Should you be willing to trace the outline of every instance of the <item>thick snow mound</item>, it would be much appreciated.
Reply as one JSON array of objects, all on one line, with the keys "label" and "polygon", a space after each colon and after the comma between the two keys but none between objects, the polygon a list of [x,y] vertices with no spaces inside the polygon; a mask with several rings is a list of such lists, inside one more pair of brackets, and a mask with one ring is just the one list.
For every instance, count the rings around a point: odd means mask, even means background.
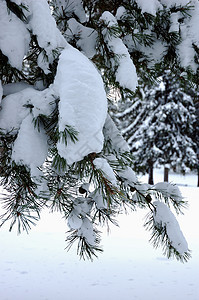
[{"label": "thick snow mound", "polygon": [[194,10],[192,12],[192,16],[184,25],[184,23],[180,25],[181,35],[182,40],[177,49],[178,54],[180,58],[182,66],[184,67],[191,66],[191,67],[195,72],[197,69],[197,64],[194,59],[195,53],[194,49],[192,46],[194,43],[198,48],[199,42],[198,28],[199,16],[199,5],[198,1],[193,1],[194,6]]},{"label": "thick snow mound", "polygon": [[3,54],[7,56],[9,60],[9,63],[14,67],[20,69],[22,68],[22,62],[24,57],[28,50],[30,39],[30,35],[23,22],[16,17],[17,16],[10,11],[8,12],[6,1],[0,1],[0,48],[3,53]]},{"label": "thick snow mound", "polygon": [[[55,20],[52,15],[48,4],[46,0],[34,0],[34,1],[28,1],[30,14],[29,18],[30,20],[29,24],[32,31],[37,37],[38,43],[41,48],[45,49],[45,52],[41,52],[38,58],[37,62],[40,68],[47,74],[49,73],[49,64],[53,62],[57,54],[56,53],[59,48],[64,48],[67,44],[67,43],[61,33],[57,27]],[[47,54],[47,59],[46,57]]]},{"label": "thick snow mound", "polygon": [[9,95],[2,100],[2,109],[0,112],[0,127],[8,132],[14,129],[18,129],[20,126],[24,118],[29,114],[30,110],[31,109],[27,107],[31,105],[33,116],[36,118],[39,114],[43,114],[48,115],[52,112],[53,106],[49,104],[54,100],[51,88],[46,89],[43,91],[38,91],[30,87]]},{"label": "thick snow mound", "polygon": [[[127,48],[121,39],[118,37],[112,36],[114,35],[107,34],[107,30],[103,30],[104,39],[107,44],[108,48],[116,55],[117,59],[116,81],[118,81],[121,87],[126,88],[133,91],[136,89],[138,83],[137,79],[137,75],[135,66],[131,58]],[[100,19],[100,20],[106,24],[107,28],[110,28],[118,25],[117,20],[109,11],[105,11],[102,15]]]},{"label": "thick snow mound", "polygon": [[16,140],[15,141],[12,153],[12,159],[18,164],[24,164],[29,166],[34,173],[36,167],[38,167],[43,164],[46,158],[48,150],[47,142],[47,138],[43,130],[37,131],[39,130],[35,129],[32,123],[33,118],[32,117],[30,113],[23,121],[20,127],[20,129]]},{"label": "thick snow mound", "polygon": [[145,1],[147,0],[137,0],[138,6],[142,9],[142,13],[145,13],[146,12],[153,15],[156,15],[156,13],[158,9],[162,9],[163,8],[159,1],[157,0]]},{"label": "thick snow mound", "polygon": [[37,39],[40,47],[45,49],[47,53],[48,56],[51,56],[52,50],[55,49],[59,47],[65,47],[67,43],[64,39],[57,27],[54,19],[51,14],[51,12],[49,8],[49,6],[46,0],[35,0],[30,2],[29,6],[30,10],[32,13],[30,20],[30,25],[34,34],[37,36]]},{"label": "thick snow mound", "polygon": [[76,45],[77,45],[78,49],[81,49],[84,55],[85,54],[88,58],[92,58],[96,53],[96,45],[98,34],[97,36],[97,31],[92,28],[91,28],[84,26],[78,22],[73,18],[67,22],[68,27],[65,33],[65,35],[67,39],[69,42],[73,40],[75,36],[79,35],[79,38]]},{"label": "thick snow mound", "polygon": [[115,186],[117,185],[117,181],[113,170],[109,164],[106,159],[102,158],[96,158],[93,162],[93,163],[97,169],[100,169],[105,175],[108,180]]},{"label": "thick snow mound", "polygon": [[161,224],[166,227],[166,231],[171,244],[177,251],[181,254],[188,251],[188,245],[177,221],[174,215],[167,206],[163,203],[159,201],[156,201],[153,203],[156,208],[156,210],[154,214],[154,219],[156,224]]},{"label": "thick snow mound", "polygon": [[72,126],[78,133],[77,138],[79,140],[74,143],[69,137],[67,141],[67,146],[59,140],[57,147],[60,156],[66,159],[68,164],[71,164],[81,160],[90,153],[95,152],[99,152],[102,150],[104,139],[102,131],[105,121],[107,113],[107,101],[103,83],[100,75],[97,70],[87,57],[73,47],[69,46],[62,53],[59,60],[56,77],[54,83],[54,88],[56,95],[58,95],[60,99],[59,106],[59,131],[63,132],[66,126]]},{"label": "thick snow mound", "polygon": [[28,110],[24,107],[25,102],[24,104],[23,94],[20,92],[9,95],[3,99],[2,99],[0,115],[0,128],[1,128],[8,132],[12,130],[13,129],[17,129],[19,128],[22,121],[27,115],[28,114]]},{"label": "thick snow mound", "polygon": [[107,114],[107,117],[105,123],[104,130],[104,134],[107,139],[111,142],[113,149],[117,152],[122,152],[120,153],[128,152],[130,151],[127,143],[122,136],[114,122],[111,118],[109,114]]},{"label": "thick snow mound", "polygon": [[138,180],[134,171],[129,167],[127,167],[127,168],[118,172],[120,176],[121,177],[125,179],[130,185],[136,183]]},{"label": "thick snow mound", "polygon": [[160,191],[162,194],[166,196],[167,194],[170,198],[171,197],[175,198],[176,201],[181,201],[182,199],[182,195],[177,185],[172,184],[167,182],[160,182],[156,184],[155,183],[154,187],[156,191]]}]

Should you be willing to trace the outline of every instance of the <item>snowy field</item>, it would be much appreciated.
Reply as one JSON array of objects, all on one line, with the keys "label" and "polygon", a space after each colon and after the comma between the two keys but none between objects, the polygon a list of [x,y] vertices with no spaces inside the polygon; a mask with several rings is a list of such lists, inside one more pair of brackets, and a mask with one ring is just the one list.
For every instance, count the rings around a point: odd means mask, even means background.
[{"label": "snowy field", "polygon": [[[170,181],[178,183],[183,195],[189,202],[189,207],[184,216],[177,217],[192,252],[192,258],[189,262],[184,264],[164,257],[160,249],[156,250],[148,243],[149,233],[144,230],[142,225],[146,211],[131,212],[128,216],[120,216],[120,228],[112,228],[110,235],[104,232],[102,241],[104,252],[93,262],[79,260],[74,249],[68,253],[65,249],[65,233],[67,229],[60,215],[54,215],[44,212],[41,220],[29,235],[25,233],[17,237],[16,232],[8,233],[6,226],[0,230],[0,300],[103,300],[131,300],[135,299],[142,300],[199,300],[199,240],[198,236],[199,220],[198,216],[199,206],[199,188],[196,187],[197,179],[194,175],[183,176],[171,174]],[[162,181],[163,173],[156,172],[154,181]]]}]

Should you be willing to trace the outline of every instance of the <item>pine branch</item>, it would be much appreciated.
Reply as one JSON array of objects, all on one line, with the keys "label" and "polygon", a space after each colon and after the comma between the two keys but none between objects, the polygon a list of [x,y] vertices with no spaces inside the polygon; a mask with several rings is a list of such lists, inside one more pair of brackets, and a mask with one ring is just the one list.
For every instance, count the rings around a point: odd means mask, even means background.
[{"label": "pine branch", "polygon": [[157,223],[154,221],[153,212],[152,212],[147,215],[146,221],[144,225],[147,230],[151,231],[151,236],[150,241],[155,249],[161,246],[162,246],[163,252],[163,254],[167,256],[169,258],[176,258],[176,259],[181,261],[182,262],[187,262],[190,258],[191,257],[190,250],[188,250],[183,253],[181,253],[173,246],[172,241],[169,237],[167,231],[166,226],[162,223]]},{"label": "pine branch", "polygon": [[59,134],[59,141],[60,141],[66,145],[67,147],[67,141],[69,137],[70,139],[73,143],[74,143],[78,141],[78,133],[79,133],[73,126],[67,125],[66,124],[64,131],[60,131]]},{"label": "pine branch", "polygon": [[7,6],[9,10],[13,12],[16,16],[24,22],[27,22],[27,19],[23,11],[23,9],[24,9],[28,10],[26,6],[22,5],[17,5],[16,3],[9,0],[6,0]]},{"label": "pine branch", "polygon": [[[96,257],[97,259],[97,253],[101,253],[103,250],[102,251],[101,247],[97,246],[98,243],[99,245],[99,239],[100,238],[96,237],[96,244],[95,246],[92,245],[87,242],[86,238],[79,236],[78,235],[78,231],[76,230],[71,230],[67,232],[71,234],[67,237],[66,241],[68,244],[66,248],[69,251],[72,246],[75,242],[78,242],[77,250],[77,254],[82,258],[85,260],[85,259],[89,259],[92,261],[93,261],[93,257]],[[97,233],[96,231],[96,235],[97,237]]]}]

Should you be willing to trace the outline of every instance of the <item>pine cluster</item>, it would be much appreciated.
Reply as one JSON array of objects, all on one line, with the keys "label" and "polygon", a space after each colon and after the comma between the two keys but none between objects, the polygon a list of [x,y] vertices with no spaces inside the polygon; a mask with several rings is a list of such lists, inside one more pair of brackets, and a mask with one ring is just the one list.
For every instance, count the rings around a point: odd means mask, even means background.
[{"label": "pine cluster", "polygon": [[[67,238],[68,248],[77,241],[77,249],[81,257],[92,258],[100,250],[100,226],[116,223],[116,216],[128,207],[134,210],[139,207],[148,209],[151,213],[146,225],[152,232],[152,239],[155,246],[162,244],[168,257],[174,256],[183,261],[187,260],[190,255],[188,247],[173,215],[168,211],[168,207],[173,207],[178,214],[186,204],[176,186],[163,184],[153,186],[139,183],[132,168],[133,162],[129,149],[107,111],[105,97],[111,98],[113,93],[120,94],[123,99],[133,95],[138,84],[137,73],[145,82],[154,82],[163,69],[170,69],[174,73],[183,71],[183,78],[195,77],[194,60],[195,51],[192,47],[194,35],[189,36],[192,9],[192,2],[186,5],[171,3],[166,7],[165,1],[154,1],[151,7],[142,1],[54,0],[11,1],[3,0],[0,3],[0,96],[2,109],[0,113],[0,167],[1,173],[0,184],[5,189],[0,201],[4,211],[1,217],[1,225],[10,221],[10,231],[17,222],[18,231],[27,230],[39,219],[41,210],[47,208],[60,211],[68,221],[69,231]],[[186,59],[186,66],[179,63],[187,46],[194,54]],[[93,100],[82,105],[76,93],[80,89],[84,98]],[[82,125],[88,116],[90,122],[88,127]],[[98,126],[96,131],[89,137],[93,126]],[[89,109],[94,101],[98,101],[93,107],[94,113]],[[32,151],[34,147],[38,149],[39,156]],[[181,35],[182,29],[186,29],[183,38]],[[69,94],[76,100],[72,103]],[[175,241],[173,236],[171,227],[175,232]],[[164,219],[160,219],[163,210]],[[29,147],[26,152],[24,144]],[[188,38],[186,43],[186,30]],[[103,88],[102,79],[106,93]]]}]

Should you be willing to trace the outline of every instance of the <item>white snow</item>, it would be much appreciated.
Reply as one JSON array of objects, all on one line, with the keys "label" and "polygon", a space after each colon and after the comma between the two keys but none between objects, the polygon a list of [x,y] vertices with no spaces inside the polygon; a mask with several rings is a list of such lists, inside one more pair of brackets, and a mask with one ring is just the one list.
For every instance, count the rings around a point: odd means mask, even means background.
[{"label": "white snow", "polygon": [[116,18],[108,11],[104,11],[101,17],[100,16],[100,20],[104,22],[108,28],[115,26],[119,25],[118,24]]},{"label": "white snow", "polygon": [[[50,73],[49,64],[49,60],[47,56],[45,54],[43,50],[38,56],[37,63],[39,67],[43,70],[45,74],[49,74]],[[50,61],[52,64],[53,59],[52,55]]]},{"label": "white snow", "polygon": [[32,104],[33,106],[32,111],[33,115],[35,118],[39,116],[37,115],[43,114],[47,116],[51,114],[54,108],[54,104],[53,103],[55,100],[54,93],[53,95],[54,91],[52,88],[52,86],[48,87],[50,88],[45,89],[42,91],[38,91],[32,88],[33,89],[27,89],[22,92],[26,98],[27,99],[28,97],[28,104]]},{"label": "white snow", "polygon": [[14,1],[17,5],[21,5],[22,1],[23,0],[12,0],[13,3]]},{"label": "white snow", "polygon": [[59,8],[60,10],[63,7],[66,11],[66,12],[70,13],[71,16],[73,12],[76,16],[77,16],[80,22],[82,23],[86,22],[86,14],[83,7],[83,1],[81,0],[64,0],[60,0],[56,2],[58,2]]},{"label": "white snow", "polygon": [[16,68],[21,69],[22,67],[22,62],[24,57],[28,50],[30,39],[30,35],[24,23],[18,18],[10,11],[8,12],[7,6],[5,1],[0,1],[0,48],[3,54],[7,56],[11,65]]},{"label": "white snow", "polygon": [[48,150],[47,142],[47,138],[43,130],[40,127],[40,131],[34,128],[34,126],[32,122],[33,118],[30,113],[22,122],[18,135],[14,143],[13,149],[12,152],[12,159],[18,164],[24,164],[30,167],[33,172],[34,173],[35,173],[35,169],[43,164],[46,158]]},{"label": "white snow", "polygon": [[50,9],[48,4],[46,0],[36,0],[32,1],[28,1],[30,13],[30,17],[29,26],[32,31],[37,37],[38,43],[41,48],[44,48],[48,57],[48,60],[44,59],[41,54],[38,59],[38,62],[41,68],[43,68],[44,72],[48,74],[48,67],[50,62],[51,64],[54,59],[53,54],[53,50],[57,50],[57,48],[64,48],[67,44],[67,43],[59,30],[56,25],[55,19],[52,17]]},{"label": "white snow", "polygon": [[[129,58],[127,54],[126,54],[125,58],[124,56],[120,58],[120,63],[116,72],[116,80],[119,82],[122,87],[127,88],[133,91],[136,89],[137,85],[137,76],[135,67],[131,59],[129,54]],[[114,43],[110,43],[114,48],[114,51],[117,55],[116,44]],[[119,43],[119,39],[117,42],[117,46]],[[121,46],[123,46],[122,43]]]},{"label": "white snow", "polygon": [[125,14],[126,13],[126,9],[122,6],[121,6],[117,9],[116,16],[117,21],[118,20],[122,19],[122,18]]},{"label": "white snow", "polygon": [[[104,29],[104,38],[110,50],[114,52],[114,53],[117,57],[118,63],[117,61],[116,79],[122,87],[129,89],[133,91],[134,91],[138,83],[137,80],[137,75],[135,66],[131,58],[127,48],[119,37],[111,36],[109,33],[107,36],[107,29]],[[117,21],[115,17],[109,12],[105,11],[100,18],[100,20],[106,24],[107,28],[117,26]]]},{"label": "white snow", "polygon": [[92,222],[87,218],[83,218],[82,221],[83,221],[81,226],[78,230],[78,236],[84,237],[89,244],[91,245],[95,245],[95,241],[96,237],[94,231]]},{"label": "white snow", "polygon": [[102,132],[103,125],[104,125],[107,113],[107,101],[103,83],[100,75],[94,65],[79,51],[69,45],[62,53],[59,60],[56,77],[55,76],[54,87],[55,93],[60,97],[59,108],[59,132],[64,131],[66,125],[72,126],[78,133],[77,138],[79,140],[74,143],[68,138],[67,143],[67,147],[60,140],[57,145],[59,154],[66,159],[68,164],[71,164],[82,159],[91,152],[99,152],[102,150],[104,138]]},{"label": "white snow", "polygon": [[128,184],[133,184],[137,182],[137,177],[134,171],[129,167],[127,167],[127,168],[118,172],[119,173],[119,177],[120,176],[125,179],[126,179]]},{"label": "white snow", "polygon": [[137,3],[140,8],[141,8],[143,14],[144,13],[146,12],[153,15],[156,15],[156,13],[158,9],[162,9],[163,8],[161,4],[158,0],[149,0],[151,1],[145,0],[136,0]]},{"label": "white snow", "polygon": [[89,58],[92,58],[96,53],[96,43],[98,35],[96,31],[92,28],[91,28],[84,26],[76,21],[74,18],[72,18],[66,23],[68,24],[68,28],[65,33],[66,39],[70,41],[71,38],[74,39],[74,36],[78,36],[79,38],[77,41],[77,45],[78,49],[80,48],[85,55]]},{"label": "white snow", "polygon": [[[174,260],[169,260],[163,256],[160,249],[155,249],[147,242],[151,235],[143,229],[143,219],[147,212],[142,210],[119,216],[119,227],[112,226],[109,236],[104,229],[102,240],[104,253],[91,263],[87,261],[80,261],[76,254],[76,248],[72,248],[68,253],[65,249],[66,245],[65,239],[67,228],[66,224],[58,213],[50,214],[47,210],[42,213],[40,222],[32,230],[29,235],[22,233],[19,237],[15,231],[9,233],[6,225],[0,229],[0,280],[1,300],[19,300],[23,299],[36,300],[55,300],[72,299],[93,300],[110,299],[119,300],[123,299],[128,300],[136,299],[163,300],[173,299],[178,300],[198,300],[199,290],[199,247],[198,234],[199,222],[198,215],[199,207],[197,181],[197,177],[190,174],[184,176],[171,173],[170,178],[173,182],[188,184],[190,186],[180,186],[181,193],[189,202],[189,208],[183,216],[178,217],[181,228],[187,239],[193,256],[188,263],[182,264]],[[163,176],[163,170],[154,173],[156,182],[161,180]]]},{"label": "white snow", "polygon": [[86,21],[86,14],[83,7],[83,1],[81,0],[76,0],[74,4],[74,0],[70,0],[69,2],[68,0],[68,4],[70,11],[71,9],[71,5],[74,5],[74,9],[73,7],[74,12],[79,19],[81,23],[87,22]]},{"label": "white snow", "polygon": [[197,27],[198,29],[199,15],[199,5],[198,1],[193,1],[194,7],[194,9],[190,10],[191,16],[190,20],[189,18],[186,22],[181,24],[180,28],[182,37],[182,41],[177,48],[179,57],[180,57],[181,63],[183,67],[191,66],[194,71],[196,71],[197,67],[197,65],[194,60],[195,51],[194,50],[192,46],[193,43],[199,46],[199,37]]},{"label": "white snow", "polygon": [[187,0],[161,0],[161,3],[167,5],[165,6],[169,7],[177,5],[185,6],[189,3],[188,2]]},{"label": "white snow", "polygon": [[79,229],[82,225],[82,219],[76,214],[74,213],[76,212],[71,212],[71,213],[68,218],[68,224],[69,228],[74,229]]},{"label": "white snow", "polygon": [[4,128],[7,132],[13,129],[14,128],[19,128],[20,125],[23,119],[27,116],[29,111],[24,107],[23,108],[24,102],[21,92],[8,96],[3,99],[2,100],[2,109],[0,112],[0,128]]},{"label": "white snow", "polygon": [[78,197],[78,198],[74,200],[73,210],[71,212],[68,218],[67,223],[70,229],[77,230],[78,230],[78,235],[85,238],[89,244],[95,244],[95,234],[94,234],[92,222],[87,218],[87,214],[90,212],[92,205],[83,197]]},{"label": "white snow", "polygon": [[164,53],[167,49],[166,45],[161,41],[160,40],[156,40],[153,44],[151,48],[149,47],[140,47],[140,50],[144,50],[142,51],[154,62],[161,62],[162,58],[164,54]]},{"label": "white snow", "polygon": [[174,215],[168,207],[168,206],[163,203],[159,201],[152,202],[154,203],[152,204],[156,207],[156,211],[154,213],[154,220],[157,226],[159,224],[166,228],[166,231],[170,242],[173,247],[181,254],[188,251],[188,245],[186,240],[175,217]]},{"label": "white snow", "polygon": [[45,49],[48,55],[51,55],[52,50],[57,48],[58,47],[64,47],[66,46],[66,42],[57,27],[54,18],[52,17],[50,9],[48,4],[46,0],[33,0],[35,1],[30,1],[30,5],[29,5],[31,13],[32,13],[31,18],[29,22],[34,35],[38,36],[37,37],[38,42],[40,46],[40,47]]},{"label": "white snow", "polygon": [[99,191],[94,191],[92,195],[91,193],[91,196],[95,202],[96,203],[96,207],[99,209],[107,209],[108,207],[108,206],[107,202],[106,202],[101,194],[102,193],[97,192]]},{"label": "white snow", "polygon": [[179,20],[181,16],[179,12],[175,13],[172,13],[170,18],[171,22],[171,24],[169,32],[179,32],[179,25],[178,18]]},{"label": "white snow", "polygon": [[2,101],[2,109],[0,112],[0,127],[6,130],[7,132],[13,129],[18,129],[20,125],[23,120],[30,112],[30,108],[24,107],[27,105],[33,105],[32,112],[35,118],[40,114],[44,114],[47,115],[51,113],[53,109],[53,105],[49,104],[54,100],[53,95],[53,91],[49,88],[42,91],[38,91],[33,88],[28,88],[24,89],[19,92],[16,92],[5,97]]},{"label": "white snow", "polygon": [[125,152],[129,152],[129,147],[127,143],[124,139],[111,118],[109,114],[107,114],[107,116],[104,128],[104,134],[107,139],[110,140],[113,148],[116,152],[120,152],[124,153]]},{"label": "white snow", "polygon": [[5,96],[15,93],[19,92],[25,89],[26,88],[31,87],[30,85],[26,83],[21,81],[22,82],[10,83],[3,85],[3,95]]},{"label": "white snow", "polygon": [[34,128],[33,119],[38,117],[41,114],[49,115],[52,111],[54,107],[52,103],[54,99],[52,92],[51,87],[47,89],[42,91],[38,91],[31,87],[23,89],[19,92],[16,92],[5,97],[2,101],[1,109],[0,114],[0,127],[7,132],[14,130],[13,133],[18,133],[17,137],[14,143],[12,151],[12,159],[18,164],[25,164],[30,167],[32,175],[35,176],[37,173],[36,168],[42,165],[46,158],[48,150],[47,142],[47,138],[42,127],[38,129]]},{"label": "white snow", "polygon": [[106,178],[115,186],[117,185],[117,181],[113,170],[109,164],[106,159],[102,158],[95,158],[93,161],[93,163],[97,169],[99,169],[104,173]]},{"label": "white snow", "polygon": [[150,189],[150,185],[146,183],[141,183],[143,184],[136,185],[136,189],[144,194]]},{"label": "white snow", "polygon": [[167,195],[175,198],[175,200],[182,200],[182,195],[177,185],[171,184],[167,182],[160,182],[156,184],[155,183],[154,188],[159,191],[164,195]]},{"label": "white snow", "polygon": [[[152,67],[154,63],[160,63],[164,55],[164,53],[167,49],[167,45],[162,41],[158,40],[155,40],[151,46],[146,46],[137,42],[136,45],[132,39],[131,35],[126,35],[123,40],[123,41],[128,47],[129,51],[134,51],[135,49],[141,52],[148,57],[149,61],[149,68],[151,65]],[[142,32],[146,35],[153,35],[151,31],[147,29]]]},{"label": "white snow", "polygon": [[73,212],[77,215],[79,214],[84,217],[86,216],[86,214],[90,212],[92,205],[91,206],[90,201],[86,200],[88,199],[83,197],[79,197],[75,199],[73,207],[74,207]]}]

